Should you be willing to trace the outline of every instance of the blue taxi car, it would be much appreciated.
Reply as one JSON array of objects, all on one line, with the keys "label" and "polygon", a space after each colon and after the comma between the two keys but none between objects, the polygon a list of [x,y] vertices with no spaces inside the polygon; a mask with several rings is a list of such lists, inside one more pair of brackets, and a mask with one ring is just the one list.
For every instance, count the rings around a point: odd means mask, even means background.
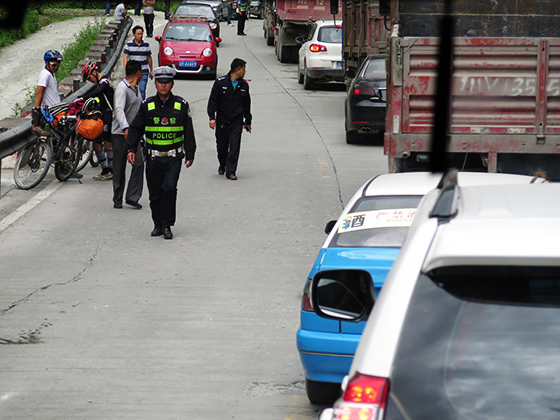
[{"label": "blue taxi car", "polygon": [[[311,301],[311,281],[316,274],[327,270],[354,269],[368,270],[372,278],[376,297],[379,293],[405,239],[417,207],[423,196],[438,185],[442,175],[422,172],[381,174],[366,182],[350,200],[337,221],[329,222],[326,229],[328,236],[319,253],[308,277],[303,293],[301,309],[300,327],[297,333],[297,346],[305,373],[307,395],[311,403],[325,405],[332,403],[340,395],[340,384],[348,373],[366,321],[357,323],[320,317],[314,313]],[[459,186],[470,186],[496,184],[518,184],[544,181],[530,176],[490,173],[474,173],[460,172],[458,176]]]},{"label": "blue taxi car", "polygon": [[365,324],[333,320],[321,318],[313,312],[310,291],[311,281],[318,271],[346,268],[365,269],[371,274],[377,296],[405,238],[418,204],[425,194],[436,187],[441,178],[441,174],[414,172],[416,173],[383,174],[369,180],[356,192],[343,211],[337,221],[328,222],[326,230],[328,236],[319,253],[308,277],[303,293],[301,309],[300,327],[297,333],[297,347],[305,373],[306,391],[310,402],[317,404],[330,404],[340,395],[340,385],[344,377],[348,372]]}]

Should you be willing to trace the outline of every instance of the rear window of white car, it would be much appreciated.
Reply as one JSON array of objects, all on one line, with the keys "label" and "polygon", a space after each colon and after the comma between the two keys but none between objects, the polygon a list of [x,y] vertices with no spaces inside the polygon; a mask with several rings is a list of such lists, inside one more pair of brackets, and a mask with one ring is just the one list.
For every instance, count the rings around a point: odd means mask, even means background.
[{"label": "rear window of white car", "polygon": [[319,30],[318,39],[316,39],[320,42],[329,43],[342,43],[342,28],[334,27],[322,27]]},{"label": "rear window of white car", "polygon": [[328,247],[369,247],[400,248],[405,239],[416,210],[422,196],[378,196],[376,197],[364,197],[357,201],[345,218],[339,226]]},{"label": "rear window of white car", "polygon": [[498,420],[525,419],[553,420],[559,418],[560,404],[558,381],[560,370],[558,359],[560,344],[560,268],[540,267],[490,266],[464,266],[439,269],[418,279],[400,338],[400,344],[391,380],[392,399],[397,401],[409,418],[416,420],[451,419],[461,420],[488,419]]}]

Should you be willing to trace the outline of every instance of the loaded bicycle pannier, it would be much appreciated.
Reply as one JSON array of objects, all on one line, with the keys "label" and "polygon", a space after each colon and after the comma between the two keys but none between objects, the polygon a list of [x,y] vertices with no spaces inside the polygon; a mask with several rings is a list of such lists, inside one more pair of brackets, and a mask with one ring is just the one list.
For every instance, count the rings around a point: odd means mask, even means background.
[{"label": "loaded bicycle pannier", "polygon": [[94,140],[102,134],[104,129],[104,124],[102,119],[102,115],[98,98],[91,98],[86,100],[79,114],[77,128],[77,132],[84,138],[90,140]]}]

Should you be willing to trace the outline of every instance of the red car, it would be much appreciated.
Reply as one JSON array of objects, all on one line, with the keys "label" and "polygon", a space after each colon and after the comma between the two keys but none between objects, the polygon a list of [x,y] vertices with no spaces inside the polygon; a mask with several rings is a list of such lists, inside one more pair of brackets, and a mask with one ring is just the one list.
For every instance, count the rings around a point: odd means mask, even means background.
[{"label": "red car", "polygon": [[169,66],[175,68],[179,74],[192,74],[205,75],[215,79],[217,72],[217,55],[216,42],[221,42],[221,38],[214,38],[211,29],[205,20],[188,17],[181,18],[176,16],[172,16],[164,29],[162,36],[157,36],[156,39],[160,44],[158,59],[159,66]]}]

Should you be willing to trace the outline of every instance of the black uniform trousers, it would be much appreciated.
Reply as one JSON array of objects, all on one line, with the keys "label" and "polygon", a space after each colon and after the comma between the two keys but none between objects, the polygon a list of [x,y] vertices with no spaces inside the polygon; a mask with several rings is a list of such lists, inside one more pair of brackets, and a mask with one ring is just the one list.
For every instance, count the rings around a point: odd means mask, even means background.
[{"label": "black uniform trousers", "polygon": [[243,127],[243,121],[239,120],[238,122],[226,123],[217,122],[216,127],[216,133],[217,155],[220,167],[225,169],[227,175],[236,173],[240,151],[241,138]]},{"label": "black uniform trousers", "polygon": [[147,37],[152,37],[153,35],[153,27],[154,17],[154,13],[148,14],[144,13],[143,18],[144,16],[144,21],[146,28]]},{"label": "black uniform trousers", "polygon": [[[126,177],[127,153],[127,149],[124,135],[112,134],[113,156],[113,202],[118,205],[122,205],[123,197],[125,191]],[[125,198],[126,201],[137,202],[141,197],[143,188],[144,164],[141,147],[139,145],[131,171]]]},{"label": "black uniform trousers", "polygon": [[146,176],[151,212],[154,226],[158,227],[173,226],[176,220],[177,186],[181,169],[182,162],[185,154],[181,153],[175,157],[152,157],[148,155],[146,162]]},{"label": "black uniform trousers", "polygon": [[243,34],[244,34],[245,28],[245,22],[247,19],[247,11],[240,11],[240,12],[238,15],[238,24],[237,33],[238,35]]}]

